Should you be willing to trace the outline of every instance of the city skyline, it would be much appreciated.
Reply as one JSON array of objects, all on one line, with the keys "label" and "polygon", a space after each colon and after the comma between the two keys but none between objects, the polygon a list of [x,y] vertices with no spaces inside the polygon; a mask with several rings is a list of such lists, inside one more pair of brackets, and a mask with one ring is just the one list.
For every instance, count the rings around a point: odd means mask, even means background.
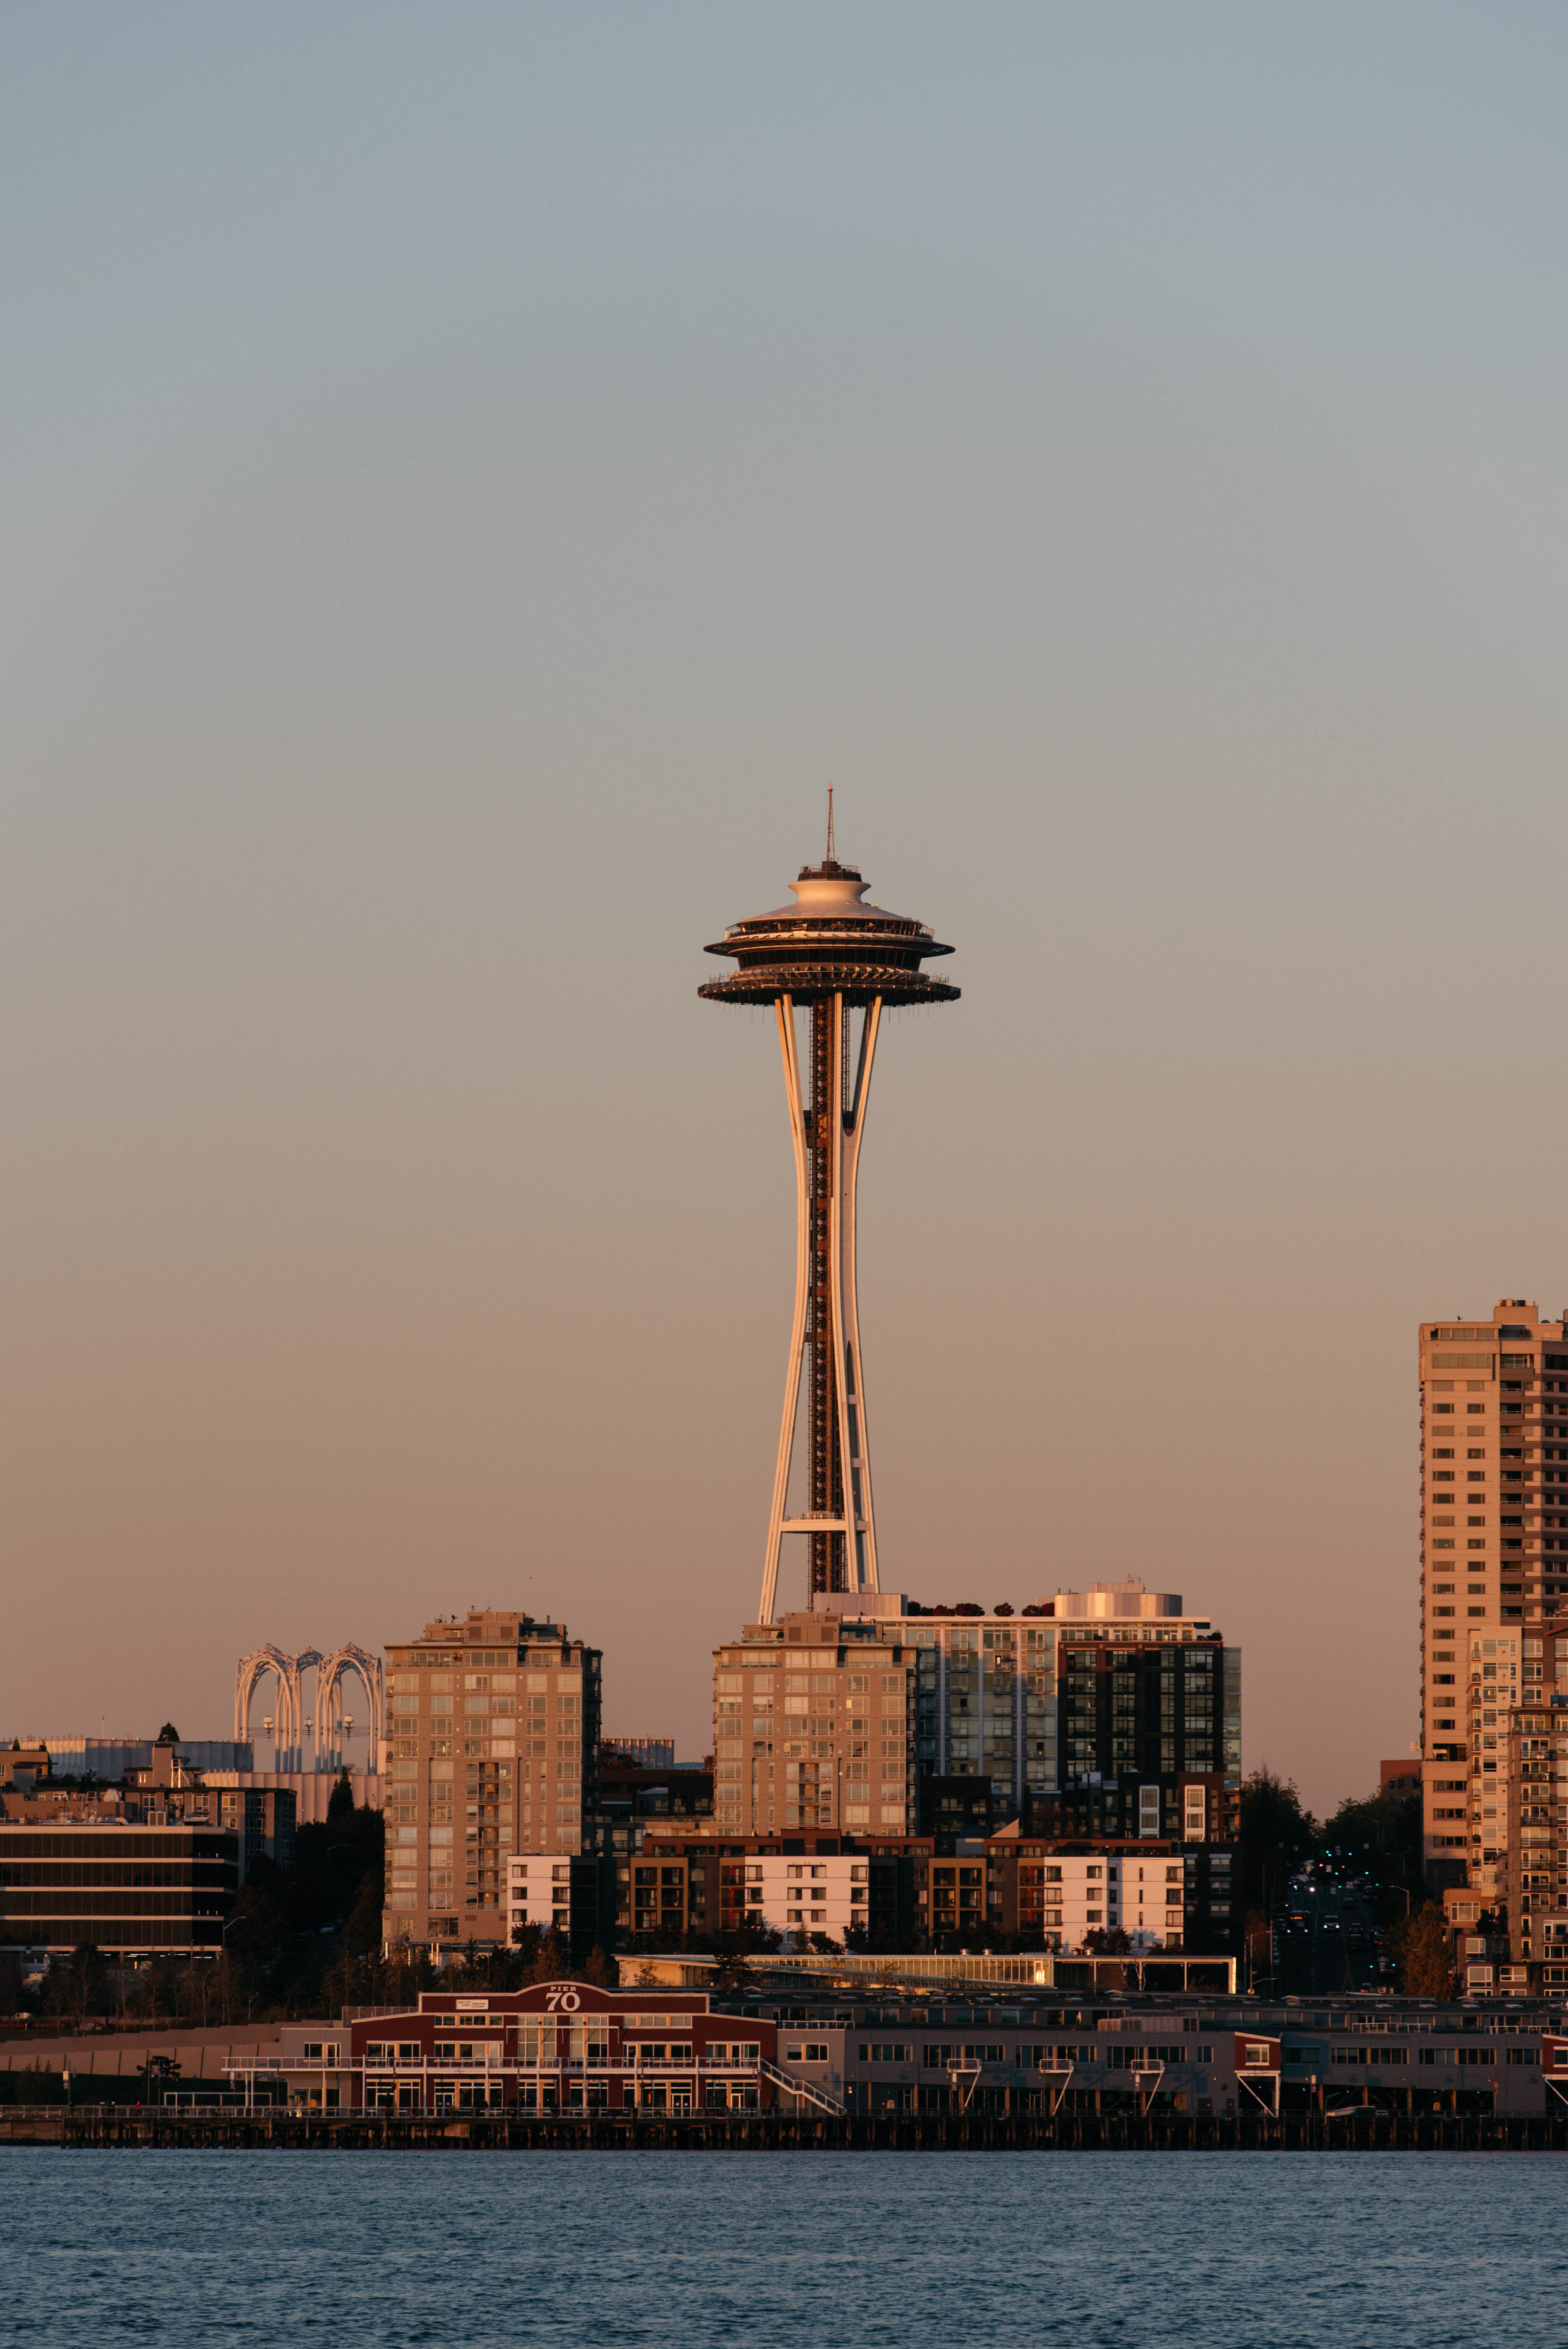
[{"label": "city skyline", "polygon": [[[1493,20],[1397,7],[1355,31],[1275,17],[820,12],[724,40],[681,5],[603,37],[570,12],[323,19],[304,66],[282,19],[34,12],[10,26],[0,191],[9,249],[5,854],[4,1578],[14,1607],[0,1715],[30,1728],[224,1730],[233,1661],[258,1643],[384,1642],[438,1603],[559,1609],[606,1651],[605,1715],[702,1747],[707,1655],[753,1605],[789,1321],[790,1186],[769,1038],[693,1000],[701,953],[760,876],[797,870],[832,781],[841,854],[961,945],[965,1002],[949,1019],[896,1018],[863,1165],[859,1263],[884,1583],[985,1608],[1132,1572],[1204,1608],[1248,1657],[1247,1745],[1325,1811],[1418,1735],[1418,1433],[1408,1361],[1413,1323],[1511,1294],[1568,1302],[1548,1186],[1517,1182],[1484,1214],[1498,1141],[1529,1108],[1532,1158],[1554,1152],[1563,597],[1560,26],[1500,41]],[[681,1716],[649,1723],[633,1671],[683,1688]]]}]

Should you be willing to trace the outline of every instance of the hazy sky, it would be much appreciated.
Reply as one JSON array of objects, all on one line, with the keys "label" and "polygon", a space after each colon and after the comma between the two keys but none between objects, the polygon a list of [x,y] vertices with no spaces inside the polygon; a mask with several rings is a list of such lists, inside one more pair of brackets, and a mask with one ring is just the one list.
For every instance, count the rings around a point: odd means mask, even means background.
[{"label": "hazy sky", "polygon": [[779,903],[838,785],[839,840],[884,903],[934,923],[963,1002],[884,1028],[862,1167],[862,1310],[885,1583],[991,1605],[1131,1571],[1183,1595],[1243,1646],[1246,1759],[1291,1771],[1318,1807],[1365,1786],[1417,1732],[1417,1319],[1522,1295],[1563,1307],[1562,1063],[1568,18],[1553,6],[894,5],[11,5],[0,11],[0,864],[2,1730],[229,1733],[234,1660],[254,1644],[379,1643],[472,1603],[553,1610],[605,1650],[608,1724],[706,1750],[709,1649],[754,1612],[791,1298],[792,1171],[771,1027],[696,999],[725,922]]}]

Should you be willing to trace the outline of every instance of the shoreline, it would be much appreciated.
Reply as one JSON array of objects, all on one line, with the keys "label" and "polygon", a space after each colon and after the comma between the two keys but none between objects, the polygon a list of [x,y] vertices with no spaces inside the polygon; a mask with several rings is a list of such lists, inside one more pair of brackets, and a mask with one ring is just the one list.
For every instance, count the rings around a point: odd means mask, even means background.
[{"label": "shoreline", "polygon": [[1568,2153],[1568,2118],[1486,2115],[1408,2115],[1367,2106],[1271,2116],[1076,2114],[1047,2119],[1030,2116],[853,2115],[841,2119],[762,2116],[517,2117],[488,2115],[456,2120],[429,2116],[206,2113],[128,2106],[66,2106],[0,2107],[0,2147],[27,2146],[78,2149],[137,2149],[391,2152],[775,2151],[779,2152],[1354,2151]]}]

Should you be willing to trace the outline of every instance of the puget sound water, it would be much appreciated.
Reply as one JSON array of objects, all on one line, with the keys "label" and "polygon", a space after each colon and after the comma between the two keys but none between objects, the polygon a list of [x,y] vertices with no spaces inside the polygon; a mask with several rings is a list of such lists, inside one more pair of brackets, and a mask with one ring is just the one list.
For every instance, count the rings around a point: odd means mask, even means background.
[{"label": "puget sound water", "polygon": [[1536,2348],[1568,2342],[1568,2254],[1560,2249],[1568,2173],[1560,2156],[1342,2153],[477,2153],[76,2151],[0,2149],[0,2343],[265,2348],[318,2340],[346,2349],[407,2344],[748,2344],[819,2349],[1001,2349],[1056,2342],[1146,2349],[1173,2343],[1282,2349],[1330,2344]]}]

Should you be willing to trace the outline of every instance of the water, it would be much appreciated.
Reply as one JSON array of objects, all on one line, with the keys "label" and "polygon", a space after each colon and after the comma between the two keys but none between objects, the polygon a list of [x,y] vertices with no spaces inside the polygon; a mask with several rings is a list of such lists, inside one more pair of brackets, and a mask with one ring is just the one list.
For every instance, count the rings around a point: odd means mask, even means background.
[{"label": "water", "polygon": [[18,2148],[0,2152],[0,2343],[266,2348],[321,2336],[346,2349],[401,2349],[401,2344],[748,2344],[748,2349],[1007,2349],[1052,2343],[1156,2349],[1168,2343],[1257,2349],[1559,2344],[1568,2335],[1568,2257],[1553,2241],[1568,2173],[1558,2156],[1327,2154],[480,2154],[77,2152]]}]

